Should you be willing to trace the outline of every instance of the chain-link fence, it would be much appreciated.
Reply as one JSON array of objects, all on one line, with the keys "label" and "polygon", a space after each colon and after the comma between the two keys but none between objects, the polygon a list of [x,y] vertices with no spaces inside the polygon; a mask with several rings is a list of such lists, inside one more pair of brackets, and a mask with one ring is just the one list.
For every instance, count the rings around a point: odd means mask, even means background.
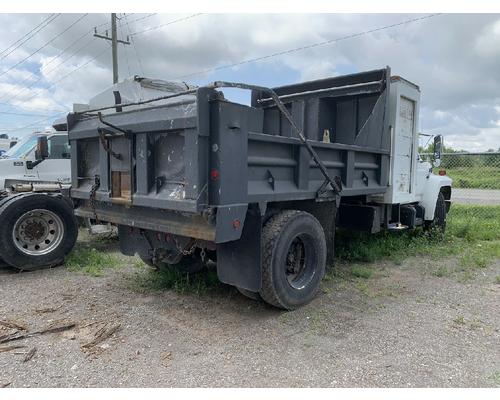
[{"label": "chain-link fence", "polygon": [[[439,167],[434,168],[434,173],[438,174],[440,170],[444,170],[447,176],[453,179],[452,188],[452,204],[470,206],[470,212],[480,217],[488,217],[490,207],[500,207],[500,152],[470,153],[461,153],[443,153],[441,156],[441,163]],[[430,161],[432,155],[428,154],[421,154],[422,158]]]}]

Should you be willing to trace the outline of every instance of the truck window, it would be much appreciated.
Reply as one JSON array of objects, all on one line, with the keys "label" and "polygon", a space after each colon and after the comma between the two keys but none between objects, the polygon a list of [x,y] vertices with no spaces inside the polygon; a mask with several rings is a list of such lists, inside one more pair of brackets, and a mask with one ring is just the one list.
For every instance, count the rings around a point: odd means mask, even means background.
[{"label": "truck window", "polygon": [[70,159],[70,147],[67,136],[63,135],[53,136],[53,137],[49,138],[48,142],[49,152],[49,159]]},{"label": "truck window", "polygon": [[8,150],[4,153],[4,157],[13,158],[21,158],[25,157],[33,151],[36,146],[37,141],[37,137],[34,135],[29,135],[21,140],[14,146]]}]

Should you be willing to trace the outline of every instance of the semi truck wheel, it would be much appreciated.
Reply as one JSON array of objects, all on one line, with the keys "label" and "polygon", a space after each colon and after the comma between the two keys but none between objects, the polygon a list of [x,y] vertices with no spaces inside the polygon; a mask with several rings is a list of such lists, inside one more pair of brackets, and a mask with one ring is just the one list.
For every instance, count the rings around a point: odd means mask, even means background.
[{"label": "semi truck wheel", "polygon": [[438,195],[435,209],[434,218],[432,221],[426,221],[424,226],[427,230],[436,229],[444,233],[446,226],[446,215],[447,217],[446,208],[446,204],[443,193],[441,191]]},{"label": "semi truck wheel", "polygon": [[2,251],[2,256],[6,263],[21,270],[29,271],[58,265],[62,263],[65,257],[72,249],[76,241],[78,233],[78,227],[71,206],[61,199],[43,194],[27,194],[5,204],[0,210],[0,247]]},{"label": "semi truck wheel", "polygon": [[325,273],[327,250],[325,236],[322,226],[316,218],[307,212],[291,210],[286,210],[273,216],[264,224],[262,236],[262,286],[260,292],[261,297],[268,303],[279,308],[290,310],[295,309],[311,301],[317,293],[322,279]]}]

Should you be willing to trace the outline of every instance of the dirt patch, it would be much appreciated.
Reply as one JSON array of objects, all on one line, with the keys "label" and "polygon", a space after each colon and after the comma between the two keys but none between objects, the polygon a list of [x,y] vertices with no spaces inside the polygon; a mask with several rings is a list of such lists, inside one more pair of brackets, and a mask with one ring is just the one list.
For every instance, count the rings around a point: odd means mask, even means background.
[{"label": "dirt patch", "polygon": [[[106,270],[98,277],[69,270],[63,267],[29,273],[18,273],[9,269],[0,269],[0,321],[0,337],[14,331],[31,332],[65,321],[75,322],[74,328],[24,338],[4,345],[23,346],[0,352],[0,386],[19,387],[82,387],[217,386],[337,386],[396,386],[401,387],[454,386],[499,386],[500,362],[500,314],[500,286],[495,280],[500,274],[500,260],[480,270],[473,278],[463,282],[452,276],[435,276],[436,264],[450,268],[458,261],[452,258],[440,261],[419,257],[395,262],[380,262],[365,265],[371,273],[359,269],[354,276],[335,272],[324,282],[321,293],[312,303],[296,311],[284,312],[245,298],[232,288],[224,286],[198,294],[188,293],[180,294],[170,290],[132,290],[130,280],[145,272],[133,259],[122,259],[122,266]],[[337,266],[340,271],[350,266]]]}]

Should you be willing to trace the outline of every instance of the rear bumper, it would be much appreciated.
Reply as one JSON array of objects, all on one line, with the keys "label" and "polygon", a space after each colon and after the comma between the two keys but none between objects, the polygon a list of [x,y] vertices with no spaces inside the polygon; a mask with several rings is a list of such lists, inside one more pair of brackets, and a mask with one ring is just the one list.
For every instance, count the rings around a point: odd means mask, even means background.
[{"label": "rear bumper", "polygon": [[123,225],[148,230],[167,233],[214,242],[216,238],[216,226],[210,223],[200,214],[188,214],[149,208],[135,207],[128,208],[119,206],[112,206],[104,208],[96,208],[95,212],[90,208],[88,204],[78,206],[75,210],[75,215],[85,218],[95,218],[118,225]]}]

